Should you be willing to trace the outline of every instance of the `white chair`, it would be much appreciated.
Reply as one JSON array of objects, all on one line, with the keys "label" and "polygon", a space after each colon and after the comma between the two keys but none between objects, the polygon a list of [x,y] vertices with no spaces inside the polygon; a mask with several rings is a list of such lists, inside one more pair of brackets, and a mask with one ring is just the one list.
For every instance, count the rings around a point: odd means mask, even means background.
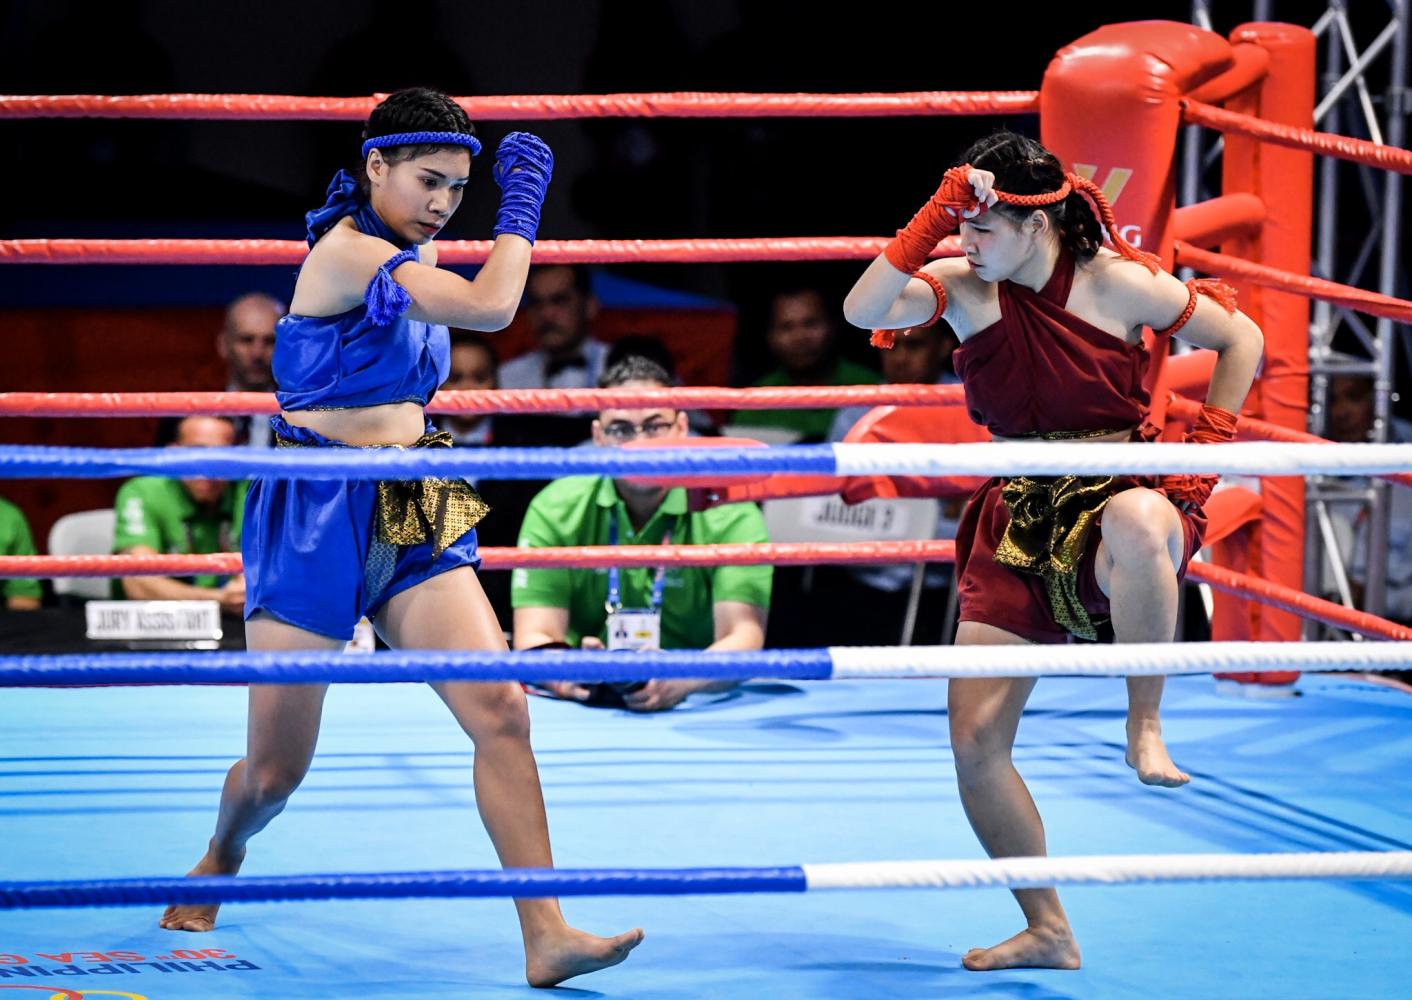
[{"label": "white chair", "polygon": [[[62,517],[56,521],[49,532],[47,546],[49,554],[58,556],[79,555],[108,555],[112,553],[115,523],[115,511],[111,508],[77,512]],[[105,599],[111,596],[111,580],[107,578],[68,577],[52,579],[53,591],[59,597],[69,596],[79,600]]]},{"label": "white chair", "polygon": [[[838,495],[767,500],[761,506],[770,542],[841,542],[929,540],[935,538],[941,503],[934,499],[875,499],[848,506]],[[910,646],[921,597],[926,566],[919,562],[914,568],[900,644]]]}]

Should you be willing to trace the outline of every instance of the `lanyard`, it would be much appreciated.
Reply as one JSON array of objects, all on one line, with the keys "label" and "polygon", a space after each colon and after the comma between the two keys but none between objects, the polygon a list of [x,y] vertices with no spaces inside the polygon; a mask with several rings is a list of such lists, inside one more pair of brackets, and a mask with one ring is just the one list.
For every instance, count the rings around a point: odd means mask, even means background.
[{"label": "lanyard", "polygon": [[[622,610],[620,590],[620,570],[614,565],[608,572],[608,591],[605,606],[609,614]],[[659,612],[663,603],[666,566],[662,564],[655,571],[649,609],[653,612]],[[610,521],[608,543],[610,547],[616,546],[618,541],[618,527],[616,508]],[[670,529],[663,536],[662,544],[670,546],[672,533]]]}]

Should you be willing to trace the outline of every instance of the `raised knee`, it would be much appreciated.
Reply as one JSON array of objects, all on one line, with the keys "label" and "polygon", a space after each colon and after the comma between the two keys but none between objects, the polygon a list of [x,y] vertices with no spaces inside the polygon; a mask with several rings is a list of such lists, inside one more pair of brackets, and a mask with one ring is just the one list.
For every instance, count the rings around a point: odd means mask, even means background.
[{"label": "raised knee", "polygon": [[1164,496],[1152,490],[1133,489],[1111,499],[1104,511],[1102,523],[1103,537],[1115,562],[1144,562],[1167,555],[1172,534],[1179,527],[1174,508]]}]

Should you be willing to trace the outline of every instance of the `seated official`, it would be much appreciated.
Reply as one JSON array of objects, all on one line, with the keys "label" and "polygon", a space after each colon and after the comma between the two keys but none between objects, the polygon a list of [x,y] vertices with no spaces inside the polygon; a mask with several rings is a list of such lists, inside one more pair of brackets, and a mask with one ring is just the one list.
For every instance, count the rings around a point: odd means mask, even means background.
[{"label": "seated official", "polygon": [[[667,649],[754,650],[762,649],[774,570],[767,565],[590,570],[568,569],[516,569],[511,579],[515,647],[519,650],[548,647]],[[745,543],[767,542],[763,518],[755,504],[730,504],[690,514],[685,490],[639,485],[603,476],[575,476],[554,481],[533,499],[523,521],[519,547]],[[638,712],[672,708],[693,692],[727,691],[735,681],[654,680],[638,685],[587,685],[567,683],[545,685],[556,696],[593,704],[618,704]],[[687,414],[669,407],[639,409],[605,408],[591,426],[595,446],[617,447],[639,437],[665,441],[687,437]],[[605,372],[600,388],[669,388],[671,378],[659,365],[639,357],[627,357]]]},{"label": "seated official", "polygon": [[[145,476],[129,480],[119,488],[115,501],[114,553],[138,555],[175,554],[200,554],[239,551],[246,483],[200,478],[178,479]],[[223,613],[242,614],[245,594],[244,576],[232,577],[204,574],[188,578],[141,576],[123,578],[115,584],[115,596],[139,600],[219,600]],[[180,421],[174,447],[221,447],[235,444],[235,429],[230,421],[218,417],[192,416]]]},{"label": "seated official", "polygon": [[[0,555],[11,556],[32,556],[37,554],[28,522],[20,508],[7,500],[0,498]],[[35,610],[41,606],[42,588],[38,579],[14,578],[0,582],[0,592],[3,592],[5,610]]]}]

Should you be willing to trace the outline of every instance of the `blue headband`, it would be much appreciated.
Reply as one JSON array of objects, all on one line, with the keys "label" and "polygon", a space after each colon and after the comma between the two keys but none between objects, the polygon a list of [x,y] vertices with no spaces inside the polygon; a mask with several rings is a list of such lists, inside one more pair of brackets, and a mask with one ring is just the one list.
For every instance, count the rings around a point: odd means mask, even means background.
[{"label": "blue headband", "polygon": [[373,148],[384,148],[403,145],[435,144],[440,145],[454,145],[467,148],[473,157],[479,154],[483,146],[478,139],[468,133],[439,131],[418,131],[420,132],[400,133],[370,138],[363,143],[361,149],[364,159]]}]

